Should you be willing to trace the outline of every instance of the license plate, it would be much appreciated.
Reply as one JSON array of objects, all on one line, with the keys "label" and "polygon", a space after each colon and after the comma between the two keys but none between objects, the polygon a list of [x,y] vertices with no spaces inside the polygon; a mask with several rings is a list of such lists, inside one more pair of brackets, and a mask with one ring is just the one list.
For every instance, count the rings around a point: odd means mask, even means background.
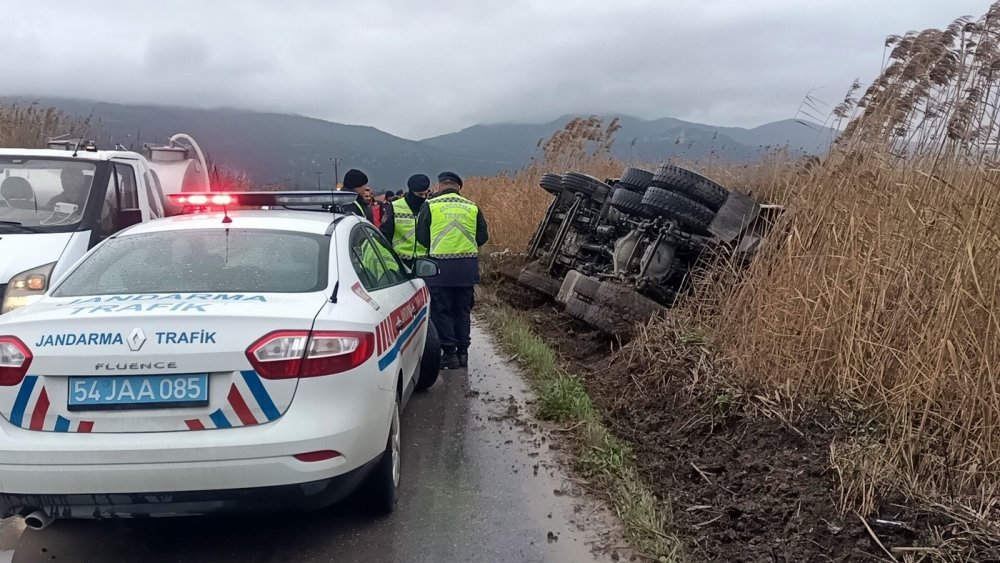
[{"label": "license plate", "polygon": [[205,406],[208,402],[208,374],[185,374],[179,375],[109,376],[103,377],[69,377],[69,411],[86,410],[115,410],[153,408]]}]

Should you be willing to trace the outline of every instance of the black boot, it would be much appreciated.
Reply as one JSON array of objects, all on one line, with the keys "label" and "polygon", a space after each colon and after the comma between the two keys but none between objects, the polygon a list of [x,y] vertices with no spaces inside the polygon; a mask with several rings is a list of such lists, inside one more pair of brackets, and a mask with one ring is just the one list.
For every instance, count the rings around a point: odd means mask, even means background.
[{"label": "black boot", "polygon": [[468,368],[468,349],[458,349],[457,354],[458,364],[460,368]]},{"label": "black boot", "polygon": [[459,359],[454,349],[452,348],[443,348],[442,352],[441,369],[448,370],[458,369],[459,365]]}]

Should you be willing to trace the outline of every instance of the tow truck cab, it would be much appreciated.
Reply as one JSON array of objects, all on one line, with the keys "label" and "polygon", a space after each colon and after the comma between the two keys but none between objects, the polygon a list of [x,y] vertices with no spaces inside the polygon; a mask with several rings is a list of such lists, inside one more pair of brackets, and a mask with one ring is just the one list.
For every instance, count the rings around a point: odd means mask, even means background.
[{"label": "tow truck cab", "polygon": [[63,141],[49,144],[49,149],[0,149],[0,315],[28,304],[41,297],[53,281],[59,278],[92,247],[117,232],[135,224],[164,216],[164,200],[160,183],[146,158],[136,152],[98,149],[92,142]]}]

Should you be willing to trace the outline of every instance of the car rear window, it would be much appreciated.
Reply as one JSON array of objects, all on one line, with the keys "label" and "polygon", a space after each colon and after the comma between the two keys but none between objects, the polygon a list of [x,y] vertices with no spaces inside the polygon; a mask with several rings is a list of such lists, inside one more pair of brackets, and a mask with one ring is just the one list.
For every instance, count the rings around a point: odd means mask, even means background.
[{"label": "car rear window", "polygon": [[57,297],[124,294],[217,292],[298,293],[318,291],[327,287],[329,248],[329,238],[321,235],[269,230],[207,229],[148,233],[122,236],[108,240],[67,276],[52,294]]}]

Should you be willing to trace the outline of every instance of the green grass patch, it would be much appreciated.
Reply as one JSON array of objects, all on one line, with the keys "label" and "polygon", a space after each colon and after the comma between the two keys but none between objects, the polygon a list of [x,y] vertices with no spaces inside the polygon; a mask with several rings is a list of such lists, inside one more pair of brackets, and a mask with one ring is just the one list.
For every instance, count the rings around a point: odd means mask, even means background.
[{"label": "green grass patch", "polygon": [[536,409],[538,418],[567,424],[573,431],[580,468],[591,481],[606,491],[613,507],[623,524],[626,537],[636,548],[662,562],[671,563],[685,561],[682,544],[670,531],[671,522],[669,507],[658,499],[642,481],[634,464],[634,457],[628,445],[616,437],[608,430],[579,378],[565,370],[556,353],[531,327],[519,313],[494,299],[487,299],[489,305],[480,309],[503,347],[525,370],[528,381],[537,397]]}]

